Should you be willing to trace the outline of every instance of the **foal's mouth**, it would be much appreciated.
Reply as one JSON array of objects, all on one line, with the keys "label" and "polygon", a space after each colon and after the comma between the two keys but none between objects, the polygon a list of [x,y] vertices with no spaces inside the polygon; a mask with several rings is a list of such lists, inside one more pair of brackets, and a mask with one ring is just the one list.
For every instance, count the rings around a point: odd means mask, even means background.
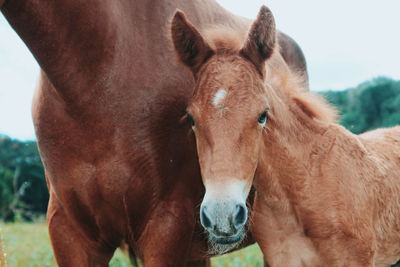
[{"label": "foal's mouth", "polygon": [[244,231],[240,231],[234,235],[230,236],[217,236],[211,233],[210,232],[209,236],[212,242],[219,244],[224,244],[222,245],[231,244],[237,243],[243,240],[245,233],[244,235]]}]

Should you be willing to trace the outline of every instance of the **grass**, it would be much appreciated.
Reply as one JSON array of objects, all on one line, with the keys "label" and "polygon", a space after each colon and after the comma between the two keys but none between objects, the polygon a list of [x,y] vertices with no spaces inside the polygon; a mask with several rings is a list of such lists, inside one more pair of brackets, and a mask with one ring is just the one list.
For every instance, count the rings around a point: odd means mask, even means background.
[{"label": "grass", "polygon": [[[34,224],[24,223],[16,223],[14,224],[0,224],[0,231],[3,241],[3,245],[6,255],[7,262],[9,267],[50,267],[57,266],[52,252],[46,225],[38,223]],[[262,256],[258,247],[254,245],[236,252],[221,256],[212,258],[212,266],[221,267],[257,266],[263,266],[262,260]],[[126,267],[131,266],[127,257],[121,251],[117,250],[110,263],[110,267]]]}]

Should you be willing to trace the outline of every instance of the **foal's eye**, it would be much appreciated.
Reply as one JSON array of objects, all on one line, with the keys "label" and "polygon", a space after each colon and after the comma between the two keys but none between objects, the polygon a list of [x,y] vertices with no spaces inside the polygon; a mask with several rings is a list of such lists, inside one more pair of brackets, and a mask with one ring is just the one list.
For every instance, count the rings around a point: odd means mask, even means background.
[{"label": "foal's eye", "polygon": [[264,111],[260,116],[258,119],[258,123],[261,124],[265,124],[267,117],[267,111]]},{"label": "foal's eye", "polygon": [[192,116],[193,115],[187,114],[187,119],[188,121],[191,125],[193,128],[195,126],[195,122]]}]

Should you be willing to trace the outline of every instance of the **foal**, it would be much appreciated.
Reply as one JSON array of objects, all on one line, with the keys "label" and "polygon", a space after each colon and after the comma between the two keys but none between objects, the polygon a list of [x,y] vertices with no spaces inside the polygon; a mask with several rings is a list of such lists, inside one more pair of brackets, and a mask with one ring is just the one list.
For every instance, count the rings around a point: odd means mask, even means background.
[{"label": "foal", "polygon": [[335,123],[335,111],[320,98],[299,88],[296,76],[286,69],[278,68],[281,59],[277,52],[276,32],[273,16],[268,8],[262,7],[243,45],[241,39],[221,30],[204,37],[189,23],[181,12],[176,13],[172,26],[172,35],[177,53],[181,61],[191,69],[196,81],[196,89],[187,109],[196,139],[201,172],[206,191],[200,210],[202,224],[209,234],[210,242],[225,250],[235,246],[243,239],[248,216],[248,211],[245,202],[252,184],[256,187],[256,196],[252,211],[251,230],[263,253],[268,266],[383,266],[396,262],[400,255],[400,127],[378,130],[357,136]]}]

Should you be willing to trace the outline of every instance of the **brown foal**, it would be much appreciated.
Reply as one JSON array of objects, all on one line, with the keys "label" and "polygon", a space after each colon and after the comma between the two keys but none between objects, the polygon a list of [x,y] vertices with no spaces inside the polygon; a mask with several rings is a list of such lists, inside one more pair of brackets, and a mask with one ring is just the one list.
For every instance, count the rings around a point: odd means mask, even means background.
[{"label": "brown foal", "polygon": [[173,19],[172,32],[175,47],[180,60],[191,69],[196,80],[196,89],[187,109],[188,117],[195,135],[202,178],[206,191],[201,207],[201,223],[208,232],[210,243],[221,250],[239,245],[244,236],[249,215],[245,202],[252,184],[257,190],[250,226],[253,234],[263,251],[266,263],[270,266],[383,266],[394,263],[400,256],[400,155],[400,127],[378,130],[358,136],[354,135],[335,123],[336,113],[322,98],[301,89],[301,77],[282,66],[273,16],[268,8],[262,7],[246,38],[228,29],[213,29],[203,35],[178,11]]}]

